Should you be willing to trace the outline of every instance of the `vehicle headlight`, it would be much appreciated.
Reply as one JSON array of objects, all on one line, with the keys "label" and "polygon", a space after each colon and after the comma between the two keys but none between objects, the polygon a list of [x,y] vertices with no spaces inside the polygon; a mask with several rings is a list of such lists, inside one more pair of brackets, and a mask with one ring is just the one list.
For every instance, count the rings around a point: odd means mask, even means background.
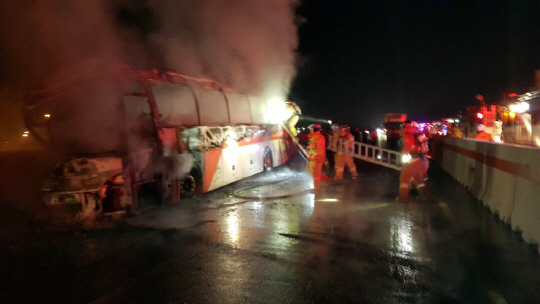
[{"label": "vehicle headlight", "polygon": [[409,163],[407,162],[411,161],[412,158],[410,154],[402,154],[402,163]]}]

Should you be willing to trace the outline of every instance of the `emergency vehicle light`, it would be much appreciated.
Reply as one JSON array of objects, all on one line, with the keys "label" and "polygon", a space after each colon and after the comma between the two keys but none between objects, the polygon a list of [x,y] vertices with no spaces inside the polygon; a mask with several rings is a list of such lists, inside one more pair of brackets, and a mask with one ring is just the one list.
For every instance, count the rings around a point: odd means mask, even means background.
[{"label": "emergency vehicle light", "polygon": [[509,106],[510,111],[519,113],[523,113],[529,110],[530,106],[529,103],[525,102],[521,102],[517,104],[513,104]]},{"label": "emergency vehicle light", "polygon": [[407,162],[411,161],[412,158],[410,154],[403,154],[402,157],[402,163],[409,163]]}]

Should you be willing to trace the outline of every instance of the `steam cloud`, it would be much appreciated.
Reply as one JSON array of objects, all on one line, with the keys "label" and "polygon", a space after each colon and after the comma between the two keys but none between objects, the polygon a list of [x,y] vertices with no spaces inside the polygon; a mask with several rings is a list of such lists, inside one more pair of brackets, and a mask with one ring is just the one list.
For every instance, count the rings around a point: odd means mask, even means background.
[{"label": "steam cloud", "polygon": [[239,92],[257,95],[270,99],[275,98],[285,99],[295,72],[295,53],[297,46],[297,30],[295,22],[295,10],[300,0],[192,0],[166,1],[152,0],[140,1],[130,0],[62,1],[0,1],[0,67],[0,108],[2,112],[0,122],[0,141],[18,138],[24,125],[17,105],[22,96],[48,75],[62,68],[88,59],[106,62],[123,62],[140,69],[170,70],[191,76],[211,78]]},{"label": "steam cloud", "polygon": [[163,50],[166,63],[174,69],[185,73],[209,77],[226,84],[243,93],[260,94],[268,98],[277,97],[286,98],[291,80],[295,75],[295,51],[297,47],[296,25],[294,23],[294,4],[287,0],[256,1],[252,0],[191,0],[178,2],[169,2],[165,5],[157,5],[162,1],[154,1],[152,4],[158,16],[160,32],[149,36],[149,42],[158,46]]},{"label": "steam cloud", "polygon": [[0,5],[0,33],[3,38],[0,44],[0,61],[5,70],[0,79],[0,86],[16,83],[25,86],[39,81],[48,74],[64,66],[74,64],[87,58],[98,58],[110,61],[122,61],[138,68],[151,69],[170,69],[188,75],[212,78],[243,93],[252,93],[285,98],[291,81],[295,75],[295,54],[297,39],[294,11],[297,4],[296,0],[243,0],[119,1],[103,1],[3,1]]}]

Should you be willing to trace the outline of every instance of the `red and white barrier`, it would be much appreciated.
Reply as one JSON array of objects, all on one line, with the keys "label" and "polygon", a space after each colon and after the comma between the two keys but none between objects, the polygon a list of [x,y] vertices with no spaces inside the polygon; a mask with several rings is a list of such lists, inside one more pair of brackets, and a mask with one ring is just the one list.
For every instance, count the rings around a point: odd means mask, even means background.
[{"label": "red and white barrier", "polygon": [[516,230],[523,231],[523,237],[527,242],[536,243],[540,240],[540,153],[540,149],[536,148],[527,148],[521,150],[519,161],[517,183],[516,190],[515,205],[512,217],[512,228]]},{"label": "red and white barrier", "polygon": [[511,225],[514,230],[522,231],[523,237],[527,242],[536,243],[540,242],[540,148],[478,141],[472,139],[444,138],[443,157],[441,163],[442,168],[451,175],[494,213],[498,214],[501,220]]}]

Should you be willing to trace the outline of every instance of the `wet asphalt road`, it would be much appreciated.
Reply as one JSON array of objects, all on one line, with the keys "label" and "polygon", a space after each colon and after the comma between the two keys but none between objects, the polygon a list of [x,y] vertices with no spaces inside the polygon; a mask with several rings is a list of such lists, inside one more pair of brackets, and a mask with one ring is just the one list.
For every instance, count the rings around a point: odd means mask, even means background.
[{"label": "wet asphalt road", "polygon": [[312,194],[308,174],[296,171],[302,164],[277,169],[268,175],[260,175],[198,198],[185,200],[179,205],[158,207],[120,223],[109,223],[90,229],[51,229],[28,220],[23,222],[3,216],[0,243],[0,303],[352,303],[540,303],[540,261],[533,249],[501,223],[446,174],[434,168],[430,172],[428,200],[404,204],[395,202],[398,186],[398,171],[360,163],[358,181],[327,182],[321,191]]}]

